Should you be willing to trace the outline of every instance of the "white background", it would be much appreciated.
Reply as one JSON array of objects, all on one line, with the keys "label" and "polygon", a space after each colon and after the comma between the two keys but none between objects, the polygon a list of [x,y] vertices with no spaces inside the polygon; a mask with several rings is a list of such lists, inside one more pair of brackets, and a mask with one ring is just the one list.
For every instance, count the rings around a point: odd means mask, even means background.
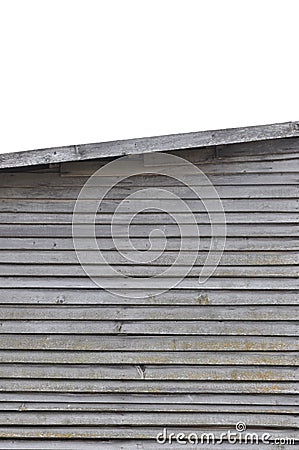
[{"label": "white background", "polygon": [[163,134],[299,120],[298,102],[299,4],[298,0],[237,0],[102,0],[0,0],[0,153],[46,147],[93,142]]}]

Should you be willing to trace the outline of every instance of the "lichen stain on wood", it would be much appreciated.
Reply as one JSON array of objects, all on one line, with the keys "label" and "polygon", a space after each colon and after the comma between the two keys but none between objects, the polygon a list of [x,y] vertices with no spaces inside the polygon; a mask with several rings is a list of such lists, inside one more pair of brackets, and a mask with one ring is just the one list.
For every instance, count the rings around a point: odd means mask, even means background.
[{"label": "lichen stain on wood", "polygon": [[197,300],[198,304],[202,305],[206,305],[210,304],[210,301],[208,296],[206,295],[199,295],[197,298]]}]

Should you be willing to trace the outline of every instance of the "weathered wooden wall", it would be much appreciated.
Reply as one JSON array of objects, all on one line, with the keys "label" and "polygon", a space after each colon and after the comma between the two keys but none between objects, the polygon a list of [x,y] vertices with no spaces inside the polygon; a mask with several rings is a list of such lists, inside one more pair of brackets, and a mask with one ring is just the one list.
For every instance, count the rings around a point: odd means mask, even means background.
[{"label": "weathered wooden wall", "polygon": [[[72,213],[78,193],[90,174],[103,163],[99,161],[72,162],[54,166],[4,170],[0,174],[0,334],[0,449],[145,449],[164,448],[154,444],[154,437],[165,425],[169,431],[221,432],[233,428],[238,421],[246,422],[249,431],[268,432],[273,436],[296,437],[296,390],[298,355],[297,335],[299,246],[298,223],[299,142],[297,137],[257,143],[238,144],[177,152],[197,164],[211,179],[223,201],[228,223],[228,235],[225,253],[215,274],[204,286],[198,287],[196,266],[178,287],[157,297],[151,289],[147,298],[123,298],[98,289],[79,266],[73,246],[71,230]],[[195,212],[203,238],[196,265],[202,264],[210,244],[208,219],[203,207],[185,188],[166,178],[145,176],[128,181],[112,191],[97,219],[100,247],[104,249],[107,259],[126,274],[133,269],[114,249],[108,225],[118,201],[139,186],[166,186],[182,196]],[[148,235],[153,223],[164,226],[169,239],[165,254],[149,267],[134,268],[140,277],[140,290],[144,289],[144,269],[149,274],[171,261],[179,245],[178,230],[163,213],[139,215],[133,227],[137,247],[146,248]],[[226,444],[223,448],[230,450],[239,446]],[[190,235],[189,244],[191,253],[194,238]]]}]

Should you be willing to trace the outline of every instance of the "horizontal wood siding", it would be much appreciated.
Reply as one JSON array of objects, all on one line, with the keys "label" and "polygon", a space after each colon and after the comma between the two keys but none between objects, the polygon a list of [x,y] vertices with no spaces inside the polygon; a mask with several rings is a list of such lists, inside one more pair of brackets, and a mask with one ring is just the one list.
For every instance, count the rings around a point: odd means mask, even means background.
[{"label": "horizontal wood siding", "polygon": [[[140,281],[124,287],[119,278],[110,276],[105,265],[101,268],[101,276],[112,287],[120,290],[125,297],[100,289],[85,273],[78,261],[72,238],[72,212],[80,190],[91,174],[105,162],[99,160],[63,163],[59,166],[1,170],[0,178],[0,450],[136,449],[183,448],[177,444],[161,446],[154,441],[156,436],[165,426],[169,433],[214,433],[219,436],[241,422],[246,423],[248,432],[269,433],[273,438],[297,439],[299,341],[298,337],[299,209],[299,138],[293,138],[174,151],[199,166],[209,177],[222,199],[227,219],[227,243],[218,268],[205,284],[199,286],[197,277],[210,247],[210,223],[205,208],[190,189],[171,178],[146,175],[127,179],[109,193],[96,217],[96,229],[99,245],[107,261],[122,274],[133,275]],[[112,215],[119,201],[142,187],[163,187],[183,198],[195,215],[201,234],[200,248],[193,267],[185,278],[170,291],[157,295],[156,288],[166,286],[170,279],[161,275],[153,288],[151,278],[173,262],[180,245],[179,229],[168,214],[151,210],[138,215],[130,228],[136,248],[146,250],[149,245],[148,235],[153,228],[162,228],[168,238],[165,252],[151,263],[137,266],[128,262],[133,252],[124,242],[121,255],[111,237],[110,226]],[[189,263],[189,254],[195,251],[193,230],[188,218],[182,212],[180,219],[187,229],[186,250],[172,277],[180,277]],[[136,167],[148,167],[149,160],[146,155],[134,159]],[[155,207],[156,199],[140,200],[140,206]],[[237,449],[238,445],[227,442],[222,446],[227,450]],[[98,181],[103,186],[109,186],[110,178],[105,176]],[[188,178],[189,185],[199,185],[195,176]],[[245,448],[270,448],[262,442],[258,445]],[[121,237],[124,229],[121,223],[116,232]],[[127,218],[125,210],[120,221],[126,225]],[[272,448],[289,448],[277,443]],[[169,210],[176,207],[169,201]],[[93,213],[86,207],[86,215]]]}]

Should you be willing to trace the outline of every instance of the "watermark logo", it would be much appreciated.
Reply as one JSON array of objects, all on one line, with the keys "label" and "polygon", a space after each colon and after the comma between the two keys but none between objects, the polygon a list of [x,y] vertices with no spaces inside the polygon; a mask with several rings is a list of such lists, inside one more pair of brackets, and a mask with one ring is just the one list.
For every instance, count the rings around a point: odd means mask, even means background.
[{"label": "watermark logo", "polygon": [[262,444],[267,445],[295,445],[296,441],[295,438],[285,437],[276,437],[272,436],[268,433],[259,434],[255,432],[246,431],[248,426],[243,422],[238,422],[235,427],[235,430],[228,430],[219,434],[211,432],[198,433],[194,432],[187,433],[181,432],[176,433],[174,432],[169,432],[166,427],[156,435],[156,442],[162,445],[166,444],[170,445],[174,444],[185,445],[206,445],[239,444],[237,445],[243,444],[258,445]]},{"label": "watermark logo", "polygon": [[[224,209],[216,189],[207,176],[196,166],[187,160],[171,154],[161,153],[147,154],[147,165],[136,162],[136,157],[127,156],[116,159],[97,170],[86,182],[77,199],[73,214],[73,240],[78,259],[86,274],[100,287],[114,294],[134,298],[147,297],[146,289],[155,289],[155,296],[173,288],[182,282],[194,267],[197,271],[198,284],[202,284],[212,276],[218,265],[224,250],[226,237],[226,223]],[[167,240],[174,237],[167,235],[167,224],[155,225],[160,214],[167,214],[177,228],[180,242],[174,259],[166,265],[161,265],[161,270],[154,274],[155,263],[167,250]],[[175,189],[168,185],[152,187],[142,186],[137,188],[133,183],[128,195],[116,202],[112,193],[120,194],[122,182],[144,175],[171,178]],[[208,216],[210,246],[205,253],[205,259],[199,266],[198,257],[201,242],[200,223],[195,205],[201,205],[199,210]],[[140,249],[132,236],[131,230],[137,230],[137,236],[148,242],[147,249]],[[145,226],[134,225],[138,216],[149,217],[151,211],[153,220]],[[98,242],[103,239],[111,242],[113,253],[106,253]],[[98,222],[98,218],[106,212],[109,221],[101,227]],[[181,191],[188,194],[178,195],[176,186],[181,186]],[[132,270],[125,270],[124,260]]]},{"label": "watermark logo", "polygon": [[247,428],[245,423],[243,422],[238,422],[236,425],[236,430],[240,432],[242,432],[246,430],[246,428]]}]

